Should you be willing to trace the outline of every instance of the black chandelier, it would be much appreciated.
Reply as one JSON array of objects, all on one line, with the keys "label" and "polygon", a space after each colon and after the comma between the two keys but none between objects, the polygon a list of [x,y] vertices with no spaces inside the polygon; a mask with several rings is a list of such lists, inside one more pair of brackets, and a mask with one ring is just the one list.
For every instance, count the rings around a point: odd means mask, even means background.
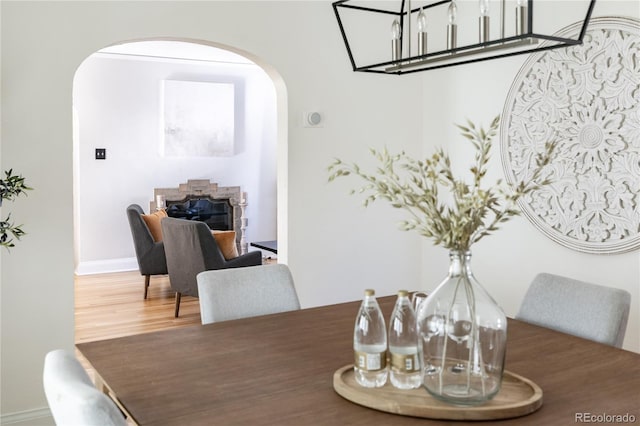
[{"label": "black chandelier", "polygon": [[[552,21],[564,12],[576,13],[583,23],[577,38],[556,37],[549,28],[534,29],[534,12],[542,8],[539,1],[529,0],[481,0],[477,2],[449,0],[432,1],[406,0],[339,0],[332,4],[352,67],[354,71],[390,74],[403,74],[435,69],[581,44],[593,11],[596,0],[571,2],[570,11],[558,7],[558,2],[548,1],[544,5],[553,9],[547,11],[554,19],[540,19],[536,21]],[[465,8],[466,21],[462,24],[458,23],[460,8]],[[492,3],[499,3],[498,11],[499,17],[492,16]],[[508,9],[515,11],[515,19],[507,19]],[[491,28],[491,18],[498,19],[498,26]],[[416,41],[416,48],[412,50],[412,40]],[[468,18],[478,16],[477,22]],[[475,9],[470,14],[470,5]]]}]

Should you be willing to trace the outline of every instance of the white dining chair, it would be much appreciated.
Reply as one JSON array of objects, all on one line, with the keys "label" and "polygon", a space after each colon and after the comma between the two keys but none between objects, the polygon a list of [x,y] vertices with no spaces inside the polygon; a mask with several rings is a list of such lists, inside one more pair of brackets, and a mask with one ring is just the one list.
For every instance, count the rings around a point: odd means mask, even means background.
[{"label": "white dining chair", "polygon": [[55,350],[47,353],[44,363],[43,381],[46,398],[55,422],[58,426],[126,426],[126,421],[123,415],[112,400],[106,395],[95,387],[85,370],[76,358],[66,350]]},{"label": "white dining chair", "polygon": [[301,309],[290,270],[285,264],[273,264],[248,267],[213,270],[201,272],[197,276],[197,280],[202,324],[276,313]]},{"label": "white dining chair", "polygon": [[627,291],[589,283],[561,276],[545,273],[541,273],[535,277],[528,290],[517,314],[516,319],[542,326],[616,347],[621,347],[624,339],[629,313],[631,296]]}]

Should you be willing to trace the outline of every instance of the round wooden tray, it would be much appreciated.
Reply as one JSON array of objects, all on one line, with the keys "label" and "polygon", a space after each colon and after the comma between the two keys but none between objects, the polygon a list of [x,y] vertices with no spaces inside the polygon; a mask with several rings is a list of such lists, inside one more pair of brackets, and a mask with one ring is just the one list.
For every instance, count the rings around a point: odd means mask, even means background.
[{"label": "round wooden tray", "polygon": [[504,372],[501,389],[495,397],[484,405],[467,407],[450,405],[440,401],[431,396],[424,388],[409,390],[402,390],[394,388],[389,382],[381,388],[364,388],[356,383],[352,363],[339,369],[334,373],[333,386],[336,392],[347,400],[363,406],[395,414],[434,419],[461,420],[492,420],[512,418],[527,415],[537,410],[542,404],[542,389],[531,381],[523,377],[507,371]]}]

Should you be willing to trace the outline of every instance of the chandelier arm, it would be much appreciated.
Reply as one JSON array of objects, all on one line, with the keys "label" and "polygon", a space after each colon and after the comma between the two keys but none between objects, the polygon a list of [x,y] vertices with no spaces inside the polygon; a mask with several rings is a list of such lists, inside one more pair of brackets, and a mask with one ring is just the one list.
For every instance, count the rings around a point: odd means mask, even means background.
[{"label": "chandelier arm", "polygon": [[[411,32],[413,13],[417,12],[421,14],[423,10],[449,3],[454,5],[453,0],[438,0],[420,7],[412,8],[417,5],[411,0],[400,0],[400,10],[379,9],[346,3],[351,0],[338,0],[333,3],[334,10],[352,67],[353,71],[398,75],[490,60],[578,45],[582,44],[596,1],[592,0],[588,1],[588,9],[578,39],[535,33],[533,29],[533,14],[534,0],[527,0],[526,6],[519,1],[516,11],[515,35],[505,35],[506,0],[500,0],[500,35],[499,39],[480,38],[480,42],[461,46],[447,44],[446,50],[432,51],[426,49],[426,42],[422,42],[424,49],[420,49],[414,56],[411,50],[412,39],[415,35]],[[396,17],[396,25],[400,26],[395,34],[392,25],[392,46],[389,60],[384,61],[384,56],[378,55],[377,63],[365,65],[356,64],[356,53],[350,44],[345,25],[340,16],[340,12],[343,8],[362,12],[391,15]],[[419,24],[419,40],[426,40],[427,32]],[[484,15],[481,6],[481,19]],[[453,24],[449,23],[447,28]]]},{"label": "chandelier arm", "polygon": [[584,22],[578,38],[579,39],[581,43],[586,32],[588,24],[590,20],[595,4],[595,0],[591,0],[590,3]]}]

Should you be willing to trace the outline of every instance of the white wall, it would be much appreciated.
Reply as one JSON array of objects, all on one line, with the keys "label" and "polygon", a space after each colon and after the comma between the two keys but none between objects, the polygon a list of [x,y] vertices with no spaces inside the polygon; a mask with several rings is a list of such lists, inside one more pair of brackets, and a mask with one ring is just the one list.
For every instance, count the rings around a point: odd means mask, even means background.
[{"label": "white wall", "polygon": [[[170,36],[209,41],[237,47],[256,56],[279,72],[286,84],[286,100],[278,99],[278,104],[288,105],[288,114],[278,120],[288,120],[288,150],[279,150],[279,177],[288,174],[288,181],[278,181],[278,197],[289,200],[277,206],[285,209],[288,222],[283,244],[288,246],[288,260],[297,284],[302,306],[311,306],[360,298],[365,287],[375,287],[380,294],[391,294],[401,287],[415,287],[419,279],[419,238],[396,231],[394,221],[398,214],[385,206],[363,209],[356,198],[348,196],[348,182],[328,185],[326,168],[334,156],[360,160],[370,145],[412,148],[419,143],[421,128],[421,85],[419,77],[397,78],[352,74],[329,1],[311,2],[23,2],[0,2],[2,25],[2,169],[12,168],[26,176],[34,192],[2,209],[24,224],[28,234],[11,252],[1,251],[2,283],[1,315],[2,369],[1,391],[3,420],[37,414],[29,411],[46,407],[41,382],[42,363],[45,353],[53,348],[73,348],[73,276],[74,268],[72,208],[73,164],[72,93],[74,74],[85,59],[97,50],[117,42]],[[322,111],[326,120],[322,128],[303,128],[301,121],[302,111]],[[145,191],[135,197],[149,198]],[[108,159],[101,167],[111,167]]]},{"label": "white wall", "polygon": [[[222,186],[239,186],[248,193],[249,205],[245,212],[250,224],[247,230],[247,242],[276,239],[276,102],[274,85],[264,71],[256,65],[157,59],[98,53],[84,61],[75,75],[73,103],[78,123],[78,167],[76,192],[78,205],[75,227],[77,241],[76,264],[78,273],[108,272],[137,265],[125,209],[131,203],[140,204],[147,212],[155,188],[172,188],[191,179],[207,179]],[[161,127],[162,100],[160,93],[163,80],[177,80],[224,83],[233,83],[235,88],[235,155],[227,157],[164,157],[161,153],[162,138]],[[94,148],[107,148],[107,160],[94,160]]]},{"label": "white wall", "polygon": [[[523,215],[509,222],[493,235],[486,237],[472,248],[474,273],[510,317],[515,315],[529,284],[538,272],[548,272],[626,290],[631,293],[632,305],[624,345],[627,350],[640,351],[640,256],[638,250],[628,253],[612,255],[601,255],[581,253],[557,244],[537,230]],[[464,124],[467,118],[487,126],[493,117],[502,113],[510,86],[528,55],[433,71],[424,74],[423,104],[425,121],[424,143],[427,150],[436,145],[445,147],[456,161],[456,167],[471,165],[470,148],[453,124]],[[423,278],[428,289],[432,289],[446,276],[447,252],[424,242]],[[621,16],[640,17],[640,5],[633,1],[600,1],[596,3],[593,16]],[[504,176],[500,159],[500,135],[495,137],[492,164],[486,182],[491,182]],[[567,8],[569,2],[554,2],[553,9]],[[548,19],[559,21],[560,12]]]}]

